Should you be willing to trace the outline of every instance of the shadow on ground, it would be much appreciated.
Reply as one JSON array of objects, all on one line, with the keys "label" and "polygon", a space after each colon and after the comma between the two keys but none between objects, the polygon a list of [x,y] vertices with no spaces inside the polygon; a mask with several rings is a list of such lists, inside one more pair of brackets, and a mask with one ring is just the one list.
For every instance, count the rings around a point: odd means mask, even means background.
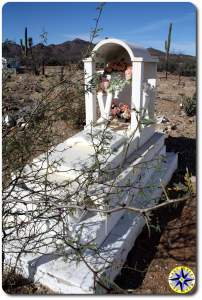
[{"label": "shadow on ground", "polygon": [[186,167],[188,168],[189,172],[191,172],[195,177],[196,173],[196,139],[192,138],[182,137],[173,137],[169,136],[166,140],[165,142],[167,151],[170,152],[174,151],[172,152],[178,153],[178,171],[184,173],[186,172]]}]

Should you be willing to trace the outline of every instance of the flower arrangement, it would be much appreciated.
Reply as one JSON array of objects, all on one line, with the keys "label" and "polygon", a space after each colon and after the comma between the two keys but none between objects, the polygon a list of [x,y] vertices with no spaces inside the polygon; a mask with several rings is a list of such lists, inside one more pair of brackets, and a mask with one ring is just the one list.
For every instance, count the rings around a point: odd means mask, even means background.
[{"label": "flower arrangement", "polygon": [[109,62],[105,68],[104,71],[109,74],[113,72],[125,72],[126,68],[127,70],[127,64],[125,62],[119,61],[121,62],[111,61],[113,62]]},{"label": "flower arrangement", "polygon": [[128,84],[127,80],[124,78],[123,74],[118,72],[119,73],[112,72],[111,74],[111,78],[109,83],[108,90],[110,92],[122,91],[126,84]]},{"label": "flower arrangement", "polygon": [[125,120],[125,122],[129,121],[131,118],[131,112],[128,105],[123,103],[120,103],[115,99],[118,98],[119,91],[120,93],[128,83],[129,85],[131,78],[132,80],[132,66],[122,61],[118,62],[114,61],[113,62],[109,62],[104,69],[104,71],[102,75],[100,73],[97,82],[97,90],[105,93],[108,92],[113,92],[114,94],[114,98],[116,98],[112,101],[111,110],[111,116],[114,118]]},{"label": "flower arrangement", "polygon": [[115,99],[113,99],[111,109],[111,114],[113,118],[124,119],[122,120],[129,121],[131,118],[131,114],[128,104],[120,103]]},{"label": "flower arrangement", "polygon": [[125,86],[125,85],[129,83],[132,77],[132,66],[127,64],[127,63],[120,61],[121,62],[117,62],[113,61],[115,62],[109,62],[105,68],[104,67],[104,72],[100,79],[98,83],[97,89],[102,91],[105,92],[109,91],[110,92],[118,92],[122,91]]},{"label": "flower arrangement", "polygon": [[109,62],[105,68],[104,71],[105,74],[110,74],[114,72],[117,73],[115,72],[120,72],[124,74],[125,75],[125,79],[127,80],[131,80],[132,76],[132,66],[127,64],[128,63],[122,62]]}]

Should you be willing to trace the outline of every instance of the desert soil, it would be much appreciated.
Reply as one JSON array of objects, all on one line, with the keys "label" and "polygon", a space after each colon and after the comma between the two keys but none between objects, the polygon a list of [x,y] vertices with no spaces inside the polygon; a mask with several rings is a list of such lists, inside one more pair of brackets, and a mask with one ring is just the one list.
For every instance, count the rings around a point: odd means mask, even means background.
[{"label": "desert soil", "polygon": [[[117,277],[116,282],[121,288],[133,294],[171,294],[173,293],[168,284],[168,275],[172,268],[179,265],[184,265],[192,268],[195,273],[197,272],[196,265],[196,200],[192,199],[175,207],[171,207],[159,210],[155,212],[152,217],[152,225],[150,235],[146,226],[136,241],[133,248],[130,252],[120,275]],[[178,153],[179,161],[179,166],[172,179],[170,185],[184,181],[184,177],[187,167],[192,176],[193,181],[195,181],[196,171],[196,117],[187,117],[180,105],[182,95],[192,96],[196,88],[194,79],[187,77],[182,77],[180,86],[178,83],[178,77],[171,74],[166,82],[163,73],[159,73],[158,78],[156,104],[156,115],[167,117],[167,122],[158,124],[158,129],[166,133],[167,137],[166,141],[167,151],[173,151]],[[51,294],[52,292],[45,288],[39,285],[35,285],[19,277],[12,281],[12,285],[7,281],[5,281],[4,290],[9,293],[16,294]],[[63,124],[62,132],[63,138],[74,134],[78,129],[69,128]],[[32,95],[38,97],[40,93],[35,91]],[[28,97],[29,91],[25,91]]]}]

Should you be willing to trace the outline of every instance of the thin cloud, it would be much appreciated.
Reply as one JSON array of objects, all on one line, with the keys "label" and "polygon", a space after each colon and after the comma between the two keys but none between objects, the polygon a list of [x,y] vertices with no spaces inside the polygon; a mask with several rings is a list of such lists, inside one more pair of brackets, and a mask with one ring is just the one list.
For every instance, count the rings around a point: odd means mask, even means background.
[{"label": "thin cloud", "polygon": [[[171,43],[171,52],[179,54],[179,53],[184,54],[196,55],[196,43],[194,42],[178,42],[174,40]],[[144,39],[137,39],[134,41],[131,39],[127,40],[129,43],[137,45],[140,45],[146,48],[152,47],[153,48],[163,51],[165,51],[164,46],[164,41],[161,39],[146,39],[142,38]]]},{"label": "thin cloud", "polygon": [[150,32],[155,30],[158,29],[164,25],[168,24],[170,21],[165,19],[163,20],[151,23],[140,28],[136,29],[130,31],[130,34],[141,34]]},{"label": "thin cloud", "polygon": [[168,25],[171,22],[175,24],[178,23],[184,22],[192,19],[196,16],[195,13],[191,13],[189,14],[188,14],[179,18],[175,19],[169,18],[171,19],[164,19],[154,22],[148,24],[140,28],[135,29],[130,31],[129,33],[132,34],[141,34],[150,32],[160,28],[164,26],[164,25]]}]

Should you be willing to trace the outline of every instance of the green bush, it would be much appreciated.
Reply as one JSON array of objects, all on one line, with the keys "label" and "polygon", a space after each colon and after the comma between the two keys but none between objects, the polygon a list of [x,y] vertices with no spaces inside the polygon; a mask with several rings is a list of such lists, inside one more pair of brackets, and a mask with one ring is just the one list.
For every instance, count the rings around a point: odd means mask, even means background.
[{"label": "green bush", "polygon": [[196,93],[194,93],[193,97],[188,97],[184,96],[183,99],[183,105],[185,113],[189,116],[192,116],[196,115],[197,100]]},{"label": "green bush", "polygon": [[187,64],[186,62],[182,71],[182,75],[187,76],[196,76],[196,62],[187,62]]},{"label": "green bush", "polygon": [[[196,60],[192,59],[192,60],[183,61],[179,61],[178,62],[177,57],[172,57],[169,59],[168,66],[168,72],[172,73],[173,74],[179,74],[179,70],[180,71],[180,75],[185,76],[190,76],[195,77],[197,72],[197,67]],[[161,58],[157,66],[157,70],[160,72],[162,72],[166,70],[166,64],[164,59],[162,58]]]}]

